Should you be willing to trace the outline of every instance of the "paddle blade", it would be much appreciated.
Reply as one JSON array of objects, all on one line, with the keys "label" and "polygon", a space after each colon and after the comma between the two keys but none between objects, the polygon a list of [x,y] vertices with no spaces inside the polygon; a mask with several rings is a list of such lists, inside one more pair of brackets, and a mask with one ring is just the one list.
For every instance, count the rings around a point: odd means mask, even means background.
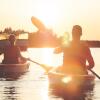
[{"label": "paddle blade", "polygon": [[46,66],[48,65],[37,63],[39,62],[34,61],[29,58],[27,60],[32,62],[40,66],[48,73],[52,68],[51,66]]},{"label": "paddle blade", "polygon": [[53,67],[43,64],[39,65],[48,73],[52,68]]},{"label": "paddle blade", "polygon": [[32,15],[31,20],[33,24],[34,25],[40,30],[46,30],[46,28],[44,24],[37,18],[33,16]]}]

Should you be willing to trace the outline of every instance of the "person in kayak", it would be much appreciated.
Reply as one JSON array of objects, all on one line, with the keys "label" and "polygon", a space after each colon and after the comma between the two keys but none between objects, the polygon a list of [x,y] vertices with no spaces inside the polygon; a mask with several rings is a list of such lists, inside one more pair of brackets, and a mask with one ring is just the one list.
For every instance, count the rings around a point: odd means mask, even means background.
[{"label": "person in kayak", "polygon": [[0,49],[0,54],[4,54],[4,58],[2,62],[4,64],[17,64],[22,62],[26,62],[26,58],[21,55],[20,49],[16,44],[16,38],[14,34],[12,34],[10,35],[8,41],[9,39],[9,45],[4,47],[5,48]]},{"label": "person in kayak", "polygon": [[91,52],[89,48],[86,44],[83,44],[80,40],[81,35],[82,37],[82,30],[81,26],[77,25],[74,25],[76,26],[73,26],[72,31],[72,40],[68,46],[64,47],[59,47],[54,50],[54,53],[59,53],[63,52],[63,67],[61,67],[61,70],[66,73],[73,74],[88,74],[87,68],[88,70],[93,68],[94,66],[94,62]]}]

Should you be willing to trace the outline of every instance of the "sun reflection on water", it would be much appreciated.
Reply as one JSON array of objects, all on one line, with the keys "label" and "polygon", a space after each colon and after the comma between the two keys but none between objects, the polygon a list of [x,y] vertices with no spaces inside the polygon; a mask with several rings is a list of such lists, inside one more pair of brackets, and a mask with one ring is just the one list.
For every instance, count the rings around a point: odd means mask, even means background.
[{"label": "sun reflection on water", "polygon": [[29,58],[31,58],[31,59],[43,64],[45,64],[51,66],[57,66],[62,65],[62,61],[63,57],[62,54],[54,54],[54,48],[35,48],[33,49],[29,48],[28,51]]},{"label": "sun reflection on water", "polygon": [[[39,66],[38,65],[31,62],[30,65],[29,70],[30,71],[19,77],[18,78],[17,80],[9,81],[4,80],[4,78],[1,78],[0,83],[0,100],[6,100],[10,99],[17,100],[84,100],[80,98],[92,99],[91,100],[95,98],[95,97],[99,97],[99,92],[100,88],[97,87],[100,87],[99,81],[96,81],[95,90],[96,91],[89,92],[88,90],[88,93],[84,92],[87,94],[82,94],[82,96],[78,95],[79,96],[79,99],[73,99],[70,97],[72,99],[66,99],[67,98],[66,93],[58,91],[56,91],[51,88],[50,88],[48,79],[47,75],[44,75],[44,70]],[[25,53],[23,53],[23,55],[31,58],[31,59],[40,63],[53,64],[53,66],[57,66],[61,64],[62,64],[62,54],[58,55],[53,54],[53,52],[54,48],[34,48],[32,49],[27,49],[29,50]],[[100,50],[97,50],[96,48],[96,53],[93,52],[94,56],[93,54],[94,59],[96,59],[96,63],[97,64],[99,64],[98,59]],[[72,86],[71,85],[70,91],[77,93],[76,91],[76,87]],[[66,78],[68,79],[64,79],[64,82],[66,82],[70,81],[70,78]],[[94,67],[98,69],[100,68],[96,65],[96,67]],[[64,93],[60,95],[59,94],[59,93]],[[100,70],[95,70],[96,72]],[[69,94],[72,95],[72,94],[73,93]],[[53,57],[50,56],[52,55]],[[97,52],[97,56],[96,54]],[[63,99],[64,97],[65,99]]]}]

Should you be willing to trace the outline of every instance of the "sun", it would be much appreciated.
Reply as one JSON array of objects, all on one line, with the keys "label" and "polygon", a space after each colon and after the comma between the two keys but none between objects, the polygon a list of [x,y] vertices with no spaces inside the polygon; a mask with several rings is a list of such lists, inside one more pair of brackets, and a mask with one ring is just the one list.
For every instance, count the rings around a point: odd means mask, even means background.
[{"label": "sun", "polygon": [[[55,2],[53,3],[49,1],[50,2],[46,2],[49,0],[45,1],[47,0],[44,0],[44,2],[38,4],[38,7],[36,7],[36,11],[35,15],[41,20],[42,20],[45,25],[50,28],[54,27],[56,25],[58,25],[56,24],[60,21],[58,21],[60,17],[59,13],[59,9],[58,8],[55,4]],[[58,18],[58,16],[59,16],[59,17]]]},{"label": "sun", "polygon": [[[67,16],[66,15],[66,11],[69,16],[69,12],[67,8],[69,7],[68,3],[66,3],[67,5],[64,4],[65,0],[63,3],[61,1],[55,0],[45,0],[39,1],[41,0],[34,1],[32,0],[29,2],[28,3],[29,6],[28,6],[26,15],[31,17],[34,16],[41,20],[42,21],[44,25],[46,25],[47,28],[52,29],[55,31],[59,30],[60,29],[61,31],[62,24],[65,24],[65,21],[64,21],[66,18],[69,19],[71,18]],[[70,20],[67,20],[67,25],[68,23],[68,21]]]},{"label": "sun", "polygon": [[30,31],[37,31],[38,28],[36,27],[37,28],[33,27],[36,25],[31,24],[31,17],[33,16],[40,20],[47,28],[48,29],[52,30],[54,34],[58,35],[56,36],[61,36],[63,33],[67,31],[68,32],[70,32],[71,24],[73,22],[73,18],[74,14],[72,7],[73,6],[72,4],[72,0],[29,0],[25,6],[26,7],[28,8],[24,11],[23,12],[22,14],[26,14],[24,15],[27,16],[29,20],[27,21],[30,21],[30,25],[26,25],[28,29],[29,27]]}]

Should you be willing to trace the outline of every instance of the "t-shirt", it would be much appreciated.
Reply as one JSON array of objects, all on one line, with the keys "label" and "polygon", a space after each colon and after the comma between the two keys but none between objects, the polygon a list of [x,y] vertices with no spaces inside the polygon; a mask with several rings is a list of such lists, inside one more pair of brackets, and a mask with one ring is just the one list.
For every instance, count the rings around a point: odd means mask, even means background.
[{"label": "t-shirt", "polygon": [[1,53],[4,53],[4,58],[3,63],[7,63],[8,65],[8,63],[13,64],[11,63],[15,64],[19,62],[18,60],[20,56],[20,48],[17,46],[12,46],[11,45],[4,47],[1,51]]},{"label": "t-shirt", "polygon": [[78,43],[71,42],[69,46],[63,48],[59,48],[57,52],[62,51],[63,53],[63,68],[62,66],[63,71],[65,71],[67,73],[74,73],[78,74],[76,73],[82,74],[86,73],[87,67],[86,69],[87,65],[86,67],[86,62],[88,62],[90,67],[93,67],[94,66],[94,62],[92,57],[91,54],[90,50],[87,45],[84,44],[80,42]]}]

